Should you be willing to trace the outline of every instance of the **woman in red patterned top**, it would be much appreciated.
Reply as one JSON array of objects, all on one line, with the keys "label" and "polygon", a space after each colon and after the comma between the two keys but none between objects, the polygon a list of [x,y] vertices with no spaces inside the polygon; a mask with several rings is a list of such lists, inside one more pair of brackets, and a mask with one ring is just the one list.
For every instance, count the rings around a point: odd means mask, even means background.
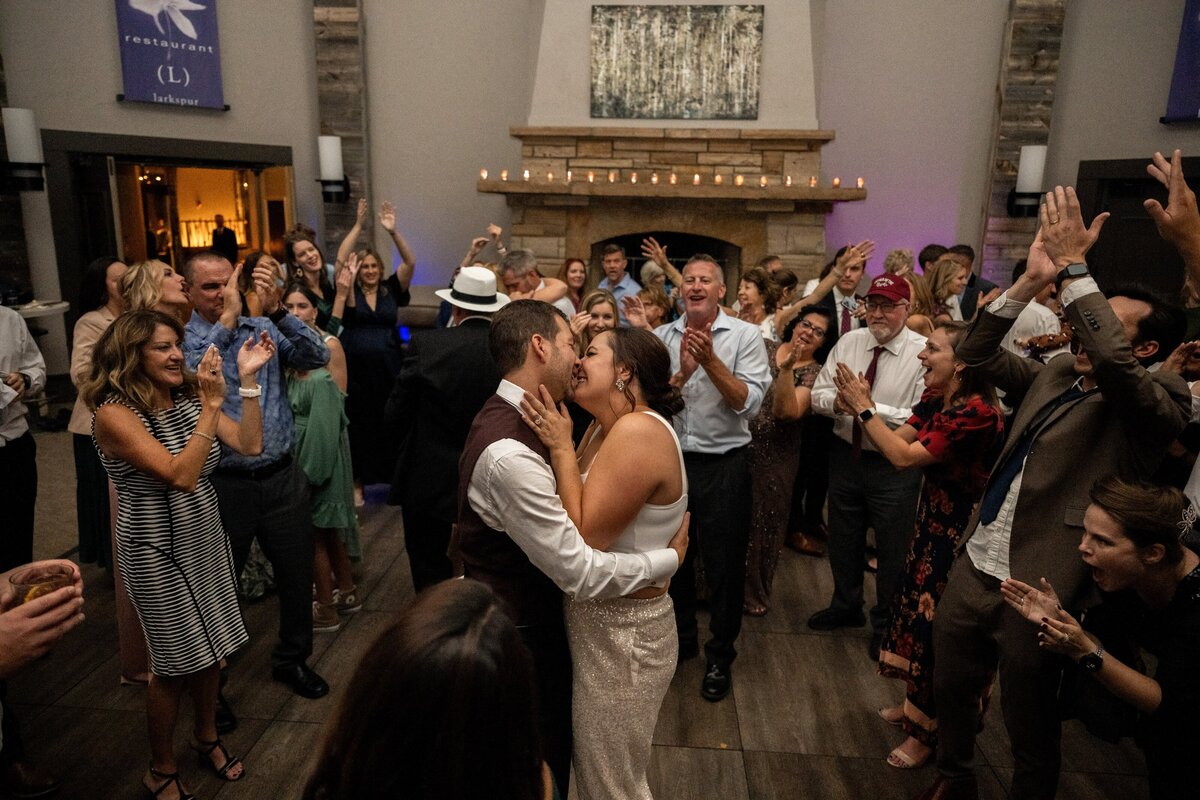
[{"label": "woman in red patterned top", "polygon": [[[924,378],[926,390],[906,424],[892,431],[878,414],[861,425],[881,453],[897,468],[922,466],[925,479],[919,501],[915,529],[898,592],[892,606],[892,620],[880,650],[879,672],[908,682],[904,704],[879,710],[884,720],[905,730],[909,737],[888,755],[888,764],[901,769],[920,767],[929,759],[935,748],[936,714],[933,699],[933,613],[946,583],[956,547],[987,481],[989,470],[1002,440],[1003,419],[993,387],[955,358],[954,350],[968,326],[960,322],[943,322],[936,327],[919,357],[927,371]],[[838,401],[856,414],[874,407],[865,379],[840,364],[835,381],[839,389]]]}]

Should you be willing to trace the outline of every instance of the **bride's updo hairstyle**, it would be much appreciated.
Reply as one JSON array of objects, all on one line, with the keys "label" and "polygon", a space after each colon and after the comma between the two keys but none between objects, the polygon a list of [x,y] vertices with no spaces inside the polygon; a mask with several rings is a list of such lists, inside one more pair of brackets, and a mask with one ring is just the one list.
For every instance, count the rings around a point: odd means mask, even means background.
[{"label": "bride's updo hairstyle", "polygon": [[[684,402],[679,389],[671,384],[671,360],[667,348],[656,335],[644,329],[618,327],[606,332],[611,335],[614,365],[623,365],[630,370],[631,378],[637,381],[646,404],[653,410],[668,420],[683,409]],[[631,405],[636,405],[635,398],[627,385],[623,393]]]}]

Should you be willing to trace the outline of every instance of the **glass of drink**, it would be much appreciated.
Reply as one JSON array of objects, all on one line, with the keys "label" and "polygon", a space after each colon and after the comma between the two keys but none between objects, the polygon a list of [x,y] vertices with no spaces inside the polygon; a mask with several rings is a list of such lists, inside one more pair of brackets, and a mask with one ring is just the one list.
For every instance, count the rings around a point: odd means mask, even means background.
[{"label": "glass of drink", "polygon": [[74,571],[65,565],[55,564],[28,567],[14,572],[9,578],[19,605],[25,603],[64,587],[71,586],[74,582]]}]

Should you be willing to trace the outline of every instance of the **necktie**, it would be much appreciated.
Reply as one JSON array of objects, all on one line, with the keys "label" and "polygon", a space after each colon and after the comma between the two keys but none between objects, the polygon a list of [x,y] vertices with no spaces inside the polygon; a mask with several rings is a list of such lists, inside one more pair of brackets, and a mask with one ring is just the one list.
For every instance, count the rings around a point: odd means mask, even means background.
[{"label": "necktie", "polygon": [[851,329],[852,323],[850,311],[843,305],[841,309],[840,330],[840,334],[847,334]]},{"label": "necktie", "polygon": [[[873,384],[876,373],[880,355],[886,348],[881,345],[873,348],[873,357],[866,370],[864,375],[869,387],[873,388]],[[853,453],[855,458],[860,458],[862,449],[862,422],[856,421],[853,428],[852,435],[852,439]]]}]

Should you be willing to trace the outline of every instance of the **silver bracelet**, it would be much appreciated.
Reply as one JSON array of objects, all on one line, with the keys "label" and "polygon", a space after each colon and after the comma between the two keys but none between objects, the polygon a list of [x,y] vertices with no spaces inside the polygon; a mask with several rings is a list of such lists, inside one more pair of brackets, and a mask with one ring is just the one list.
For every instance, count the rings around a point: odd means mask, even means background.
[{"label": "silver bracelet", "polygon": [[240,397],[245,398],[257,398],[261,396],[262,392],[262,388],[260,384],[256,384],[254,388],[249,388],[239,387],[238,392]]},{"label": "silver bracelet", "polygon": [[193,435],[201,436],[211,442],[215,442],[216,440],[215,436],[202,432],[197,429],[193,431]]}]

